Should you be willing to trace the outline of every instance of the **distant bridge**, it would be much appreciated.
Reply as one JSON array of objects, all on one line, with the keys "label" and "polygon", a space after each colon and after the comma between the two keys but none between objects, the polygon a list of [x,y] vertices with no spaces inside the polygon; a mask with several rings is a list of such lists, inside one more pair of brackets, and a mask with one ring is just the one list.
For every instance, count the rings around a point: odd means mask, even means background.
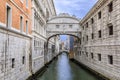
[{"label": "distant bridge", "polygon": [[69,53],[69,50],[61,50],[58,52],[63,53],[61,52]]}]

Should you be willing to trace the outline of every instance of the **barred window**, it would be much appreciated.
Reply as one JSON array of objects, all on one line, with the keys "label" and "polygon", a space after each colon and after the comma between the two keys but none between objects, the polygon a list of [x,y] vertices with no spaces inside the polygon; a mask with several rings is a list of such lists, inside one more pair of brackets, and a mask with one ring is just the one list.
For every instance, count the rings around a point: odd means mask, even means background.
[{"label": "barred window", "polygon": [[23,56],[22,59],[22,64],[25,64],[25,56]]},{"label": "barred window", "polygon": [[94,23],[94,19],[92,17],[91,21],[92,25]]},{"label": "barred window", "polygon": [[86,24],[86,28],[88,28],[88,21]]},{"label": "barred window", "polygon": [[99,38],[101,38],[101,30],[98,31]]},{"label": "barred window", "polygon": [[98,60],[101,61],[101,54],[98,54]]},{"label": "barred window", "polygon": [[91,53],[91,57],[93,60],[94,56],[93,53]]},{"label": "barred window", "polygon": [[93,40],[94,38],[94,33],[91,34],[92,38]]},{"label": "barred window", "polygon": [[98,14],[98,19],[101,19],[101,10]]},{"label": "barred window", "polygon": [[109,30],[109,35],[113,35],[113,25],[109,25],[111,26],[108,26]]},{"label": "barred window", "polygon": [[113,64],[113,56],[112,55],[108,55],[108,60],[109,64]]},{"label": "barred window", "polygon": [[87,34],[86,39],[88,42],[88,36]]},{"label": "barred window", "polygon": [[108,4],[108,8],[109,12],[112,12],[113,10],[113,2],[112,2]]},{"label": "barred window", "polygon": [[16,67],[15,66],[15,58],[12,58],[12,68]]}]

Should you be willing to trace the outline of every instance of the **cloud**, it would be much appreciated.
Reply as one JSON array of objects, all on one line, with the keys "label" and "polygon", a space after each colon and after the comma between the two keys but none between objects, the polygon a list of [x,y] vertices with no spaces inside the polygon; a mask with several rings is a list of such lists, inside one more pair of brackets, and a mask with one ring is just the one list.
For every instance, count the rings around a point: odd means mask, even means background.
[{"label": "cloud", "polygon": [[57,13],[59,14],[60,13],[68,13],[72,15],[75,15],[79,18],[83,18],[92,7],[97,1],[98,0],[54,0],[55,5]]}]

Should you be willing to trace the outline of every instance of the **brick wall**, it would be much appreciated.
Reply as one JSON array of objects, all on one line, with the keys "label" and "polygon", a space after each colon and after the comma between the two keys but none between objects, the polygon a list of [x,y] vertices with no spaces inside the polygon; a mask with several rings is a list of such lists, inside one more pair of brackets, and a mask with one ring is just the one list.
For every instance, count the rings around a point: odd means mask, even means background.
[{"label": "brick wall", "polygon": [[18,29],[16,30],[20,30],[20,16],[23,16],[23,23],[24,33],[26,30],[26,23],[25,23],[27,19],[28,21],[29,25],[28,23],[29,29],[29,33],[31,33],[31,2],[32,1],[28,0],[28,9],[26,6],[26,2],[25,1],[27,0],[22,0],[24,1],[22,4],[21,0],[13,0],[15,1],[11,0],[2,0],[0,4],[0,11],[1,9],[0,14],[1,18],[0,16],[0,22],[4,24],[6,24],[6,17],[7,19],[6,15],[7,9],[6,11],[6,6],[9,5],[11,7],[12,11],[12,26],[11,24],[12,28]]}]

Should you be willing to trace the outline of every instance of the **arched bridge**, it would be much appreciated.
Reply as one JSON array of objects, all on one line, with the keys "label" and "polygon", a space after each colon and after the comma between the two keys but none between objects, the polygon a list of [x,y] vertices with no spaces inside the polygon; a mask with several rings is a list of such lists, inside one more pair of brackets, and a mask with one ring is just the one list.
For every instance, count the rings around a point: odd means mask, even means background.
[{"label": "arched bridge", "polygon": [[[45,51],[45,55],[48,55],[48,44],[50,39],[55,36],[60,35],[70,35],[75,37],[80,40],[81,36],[81,31],[82,29],[79,23],[81,21],[79,19],[74,16],[70,16],[69,14],[65,13],[61,13],[60,15],[56,16],[53,17],[48,19],[46,27],[47,35],[47,42],[45,44],[45,48],[46,46]],[[45,61],[47,61],[47,57],[45,57]],[[69,51],[64,51],[67,52]]]},{"label": "arched bridge", "polygon": [[57,34],[58,35],[71,35],[79,38],[80,36],[79,35],[81,31],[81,27],[79,23],[81,21],[79,20],[75,17],[74,16],[70,16],[70,15],[65,13],[61,13],[60,15],[50,18],[47,23],[47,35],[48,39],[49,39]]},{"label": "arched bridge", "polygon": [[69,50],[60,50],[59,49],[60,53],[65,52],[65,53],[69,53]]}]

